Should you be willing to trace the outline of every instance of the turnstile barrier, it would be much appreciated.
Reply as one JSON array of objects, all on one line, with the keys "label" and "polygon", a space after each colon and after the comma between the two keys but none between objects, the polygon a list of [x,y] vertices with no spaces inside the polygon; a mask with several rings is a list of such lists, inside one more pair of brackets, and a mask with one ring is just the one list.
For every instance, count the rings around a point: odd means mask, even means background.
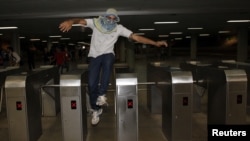
[{"label": "turnstile barrier", "polygon": [[40,88],[48,81],[53,77],[49,75],[51,71],[57,71],[57,68],[51,68],[49,69],[38,69],[32,72],[12,75],[6,77],[5,86],[6,98],[7,116],[9,128],[9,141],[37,141],[40,136],[41,136],[42,132],[41,113],[41,109]]},{"label": "turnstile barrier", "polygon": [[[245,70],[245,73],[246,71],[248,82],[250,79],[250,63],[240,62],[238,62],[234,60],[222,60],[219,62],[215,62],[218,64],[227,66],[232,69],[240,69]],[[250,83],[247,83],[248,87],[247,85],[247,106],[246,111],[247,109],[247,114],[250,115]]]},{"label": "turnstile barrier", "polygon": [[116,98],[115,102],[116,108],[116,117],[117,121],[116,126],[116,141],[138,141],[138,106],[137,85],[137,79],[136,74],[130,73],[121,73],[116,75]]},{"label": "turnstile barrier", "polygon": [[0,93],[0,112],[2,112],[2,108],[4,108],[5,110],[6,106],[5,95],[4,84],[7,76],[19,73],[23,71],[20,67],[14,66],[16,67],[7,67],[3,69],[0,69],[0,90],[1,88]]},{"label": "turnstile barrier", "polygon": [[165,85],[160,86],[163,94],[164,92],[162,99],[162,130],[168,141],[192,141],[192,112],[193,84],[193,80],[192,73],[188,71],[169,71],[165,73],[167,77]]},{"label": "turnstile barrier", "polygon": [[153,83],[157,85],[147,85],[147,106],[150,112],[154,114],[161,114],[162,112],[162,95],[165,93],[162,93],[162,92],[159,85],[157,84],[158,82],[162,82],[166,80],[166,74],[165,76],[166,71],[178,71],[181,69],[177,67],[172,67],[166,62],[149,62],[147,65],[147,81]]},{"label": "turnstile barrier", "polygon": [[180,68],[185,71],[191,71],[192,73],[194,84],[193,82],[194,87],[193,96],[193,112],[196,113],[201,112],[202,110],[202,99],[207,99],[207,73],[208,73],[206,68],[210,67],[214,67],[216,66],[212,63],[206,63],[199,61],[188,61],[184,62],[181,62],[180,64]]},{"label": "turnstile barrier", "polygon": [[61,109],[62,131],[63,137],[63,141],[85,141],[87,136],[87,120],[86,99],[86,95],[85,97],[86,89],[86,83],[84,83],[84,78],[86,74],[84,74],[82,70],[81,72],[83,73],[67,74],[62,74],[60,77],[60,93]]},{"label": "turnstile barrier", "polygon": [[233,70],[227,69],[223,69],[207,68],[209,69],[208,80],[208,124],[219,124],[226,125],[231,124],[229,125],[236,124],[246,124],[246,109],[247,87],[247,75],[245,71],[243,70],[237,69]]}]

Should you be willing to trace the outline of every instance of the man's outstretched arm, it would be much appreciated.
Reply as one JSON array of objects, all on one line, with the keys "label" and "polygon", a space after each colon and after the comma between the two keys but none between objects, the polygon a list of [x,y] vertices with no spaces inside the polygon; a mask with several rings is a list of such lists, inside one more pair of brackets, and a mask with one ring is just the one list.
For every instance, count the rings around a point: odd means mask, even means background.
[{"label": "man's outstretched arm", "polygon": [[86,20],[81,18],[74,18],[72,19],[71,19],[64,21],[61,23],[60,22],[59,29],[63,32],[67,32],[71,29],[73,24],[82,24],[84,27],[87,23]]},{"label": "man's outstretched arm", "polygon": [[131,39],[140,43],[147,44],[148,44],[159,47],[163,46],[167,47],[168,45],[166,41],[154,41],[148,38],[134,34],[132,34],[130,35],[130,39]]}]

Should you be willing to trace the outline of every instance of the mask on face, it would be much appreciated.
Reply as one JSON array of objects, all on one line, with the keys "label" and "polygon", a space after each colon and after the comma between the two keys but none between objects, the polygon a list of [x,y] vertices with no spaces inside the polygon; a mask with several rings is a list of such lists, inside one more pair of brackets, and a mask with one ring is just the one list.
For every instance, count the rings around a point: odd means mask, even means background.
[{"label": "mask on face", "polygon": [[99,18],[95,19],[94,18],[94,23],[96,27],[100,32],[105,33],[110,33],[116,31],[117,24],[116,21],[110,19],[106,17],[100,16]]}]

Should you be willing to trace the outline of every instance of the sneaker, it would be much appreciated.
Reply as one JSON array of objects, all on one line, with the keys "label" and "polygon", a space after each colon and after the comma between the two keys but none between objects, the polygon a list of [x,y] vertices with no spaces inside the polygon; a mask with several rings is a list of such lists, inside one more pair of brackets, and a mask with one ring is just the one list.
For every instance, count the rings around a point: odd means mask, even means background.
[{"label": "sneaker", "polygon": [[91,121],[92,125],[97,125],[98,124],[100,120],[99,116],[102,114],[103,110],[101,107],[99,110],[94,110],[92,114],[92,120]]},{"label": "sneaker", "polygon": [[97,98],[96,106],[97,105],[101,106],[104,105],[108,105],[106,96],[104,95],[100,96]]}]

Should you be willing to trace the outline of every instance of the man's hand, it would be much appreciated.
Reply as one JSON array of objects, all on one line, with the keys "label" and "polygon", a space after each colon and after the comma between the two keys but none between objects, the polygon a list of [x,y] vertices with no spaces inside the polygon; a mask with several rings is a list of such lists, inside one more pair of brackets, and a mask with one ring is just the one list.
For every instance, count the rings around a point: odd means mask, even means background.
[{"label": "man's hand", "polygon": [[73,21],[69,20],[62,22],[59,26],[60,31],[64,32],[68,32],[72,27]]},{"label": "man's hand", "polygon": [[157,47],[159,47],[163,46],[168,47],[168,45],[166,41],[157,41],[156,44]]}]

